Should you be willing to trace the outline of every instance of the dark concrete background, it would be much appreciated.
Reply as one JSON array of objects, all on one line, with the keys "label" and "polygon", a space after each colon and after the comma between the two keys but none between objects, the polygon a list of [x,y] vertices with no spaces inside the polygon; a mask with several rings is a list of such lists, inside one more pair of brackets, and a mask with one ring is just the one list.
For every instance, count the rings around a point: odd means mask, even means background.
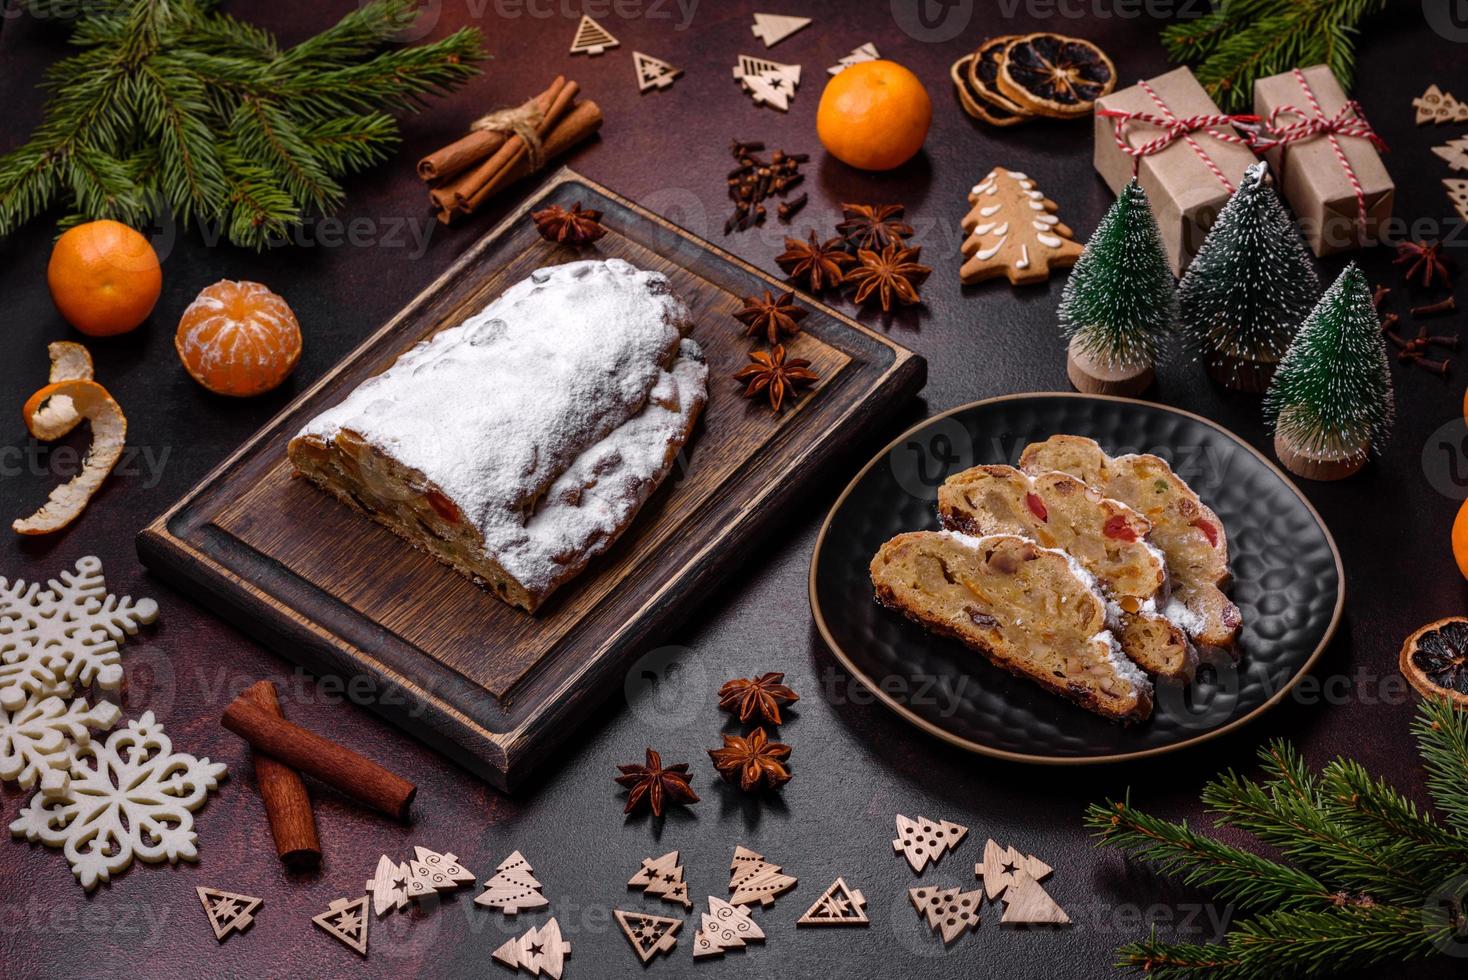
[{"label": "dark concrete background", "polygon": [[[468,889],[435,906],[375,921],[365,964],[309,924],[333,897],[358,895],[379,854],[408,855],[414,843],[455,852],[483,878],[514,847],[532,862],[574,951],[567,977],[636,976],[643,971],[610,921],[610,907],[668,911],[623,887],[643,857],[680,848],[694,895],[725,894],[728,858],[738,842],[759,850],[801,878],[799,889],[757,914],[769,943],[697,968],[723,976],[1107,976],[1114,946],[1158,926],[1202,942],[1237,911],[1092,847],[1080,823],[1086,802],[1125,792],[1157,813],[1200,820],[1196,791],[1222,766],[1248,767],[1264,739],[1288,735],[1314,763],[1344,751],[1422,794],[1408,723],[1414,702],[1394,673],[1400,641],[1423,622],[1462,611],[1463,587],[1447,543],[1456,500],[1432,488],[1447,474],[1432,434],[1459,414],[1463,383],[1397,367],[1400,423],[1383,459],[1348,483],[1304,487],[1339,539],[1350,592],[1345,624],[1307,687],[1240,733],[1143,765],[1061,770],[1020,766],[968,755],[911,729],[852,685],[813,631],[806,595],[807,564],[821,518],[850,475],[893,434],[926,414],[986,396],[1067,387],[1053,312],[1061,285],[959,287],[958,223],[968,187],[997,163],[1031,173],[1083,240],[1112,198],[1092,169],[1090,123],[1043,123],[1000,131],[973,123],[959,110],[946,75],[949,63],[989,35],[1047,28],[1088,36],[1112,53],[1125,83],[1166,69],[1155,22],[1105,0],[1073,5],[1087,20],[1059,16],[1053,4],[953,5],[938,27],[905,32],[917,3],[780,3],[780,12],[808,11],[817,22],[768,53],[804,67],[805,81],[787,115],[754,106],[728,75],[737,53],[764,53],[749,32],[751,4],[702,2],[686,22],[676,5],[629,2],[601,18],[623,45],[596,59],[566,55],[580,5],[443,0],[428,5],[432,37],[469,22],[484,28],[493,57],[481,79],[405,121],[402,153],[351,184],[341,223],[314,223],[294,246],[257,254],[209,244],[197,230],[155,229],[164,260],[165,292],[152,321],[129,337],[90,343],[103,381],[126,407],[139,456],[132,472],[116,475],[74,528],[49,540],[0,542],[4,575],[48,578],[87,553],[102,556],[113,590],[158,597],[161,622],[126,647],[128,716],[155,709],[181,749],[230,763],[232,776],[197,818],[199,866],[137,867],[86,897],[58,852],[18,843],[0,847],[0,959],[9,975],[498,975],[490,951],[544,917],[506,921],[472,905]],[[781,247],[779,226],[723,238],[725,150],[732,135],[814,155],[807,184],[813,200],[793,226],[830,228],[842,200],[906,202],[933,273],[922,312],[871,321],[929,359],[926,392],[856,454],[826,471],[742,573],[661,641],[682,649],[684,694],[658,709],[632,707],[618,691],[516,799],[505,798],[149,577],[135,559],[133,534],[440,272],[518,197],[450,232],[431,224],[412,161],[458,134],[474,114],[537,92],[556,71],[575,77],[607,113],[603,137],[568,160],[584,174],[768,269]],[[326,858],[320,873],[288,875],[274,857],[243,744],[218,727],[219,712],[234,692],[263,675],[277,679],[288,714],[404,772],[421,786],[411,826],[394,825],[313,786]],[[889,847],[895,812],[952,819],[972,827],[968,840],[921,880],[965,885],[989,835],[1038,854],[1058,869],[1047,886],[1077,922],[1061,933],[1000,930],[997,911],[945,952],[906,901],[914,878]],[[1461,134],[1461,127],[1415,128],[1409,101],[1430,83],[1463,90],[1463,46],[1432,31],[1414,3],[1367,23],[1355,91],[1392,149],[1398,215],[1437,235],[1453,216],[1439,181],[1450,174],[1429,148]],[[205,394],[178,366],[170,342],[178,314],[201,287],[223,277],[261,280],[286,296],[307,336],[301,368],[281,390],[248,402]],[[812,125],[826,66],[866,40],[920,74],[933,96],[936,118],[924,155],[892,174],[862,175],[821,156]],[[55,313],[43,282],[53,225],[46,219],[0,243],[0,378],[4,515],[27,513],[58,478],[14,456],[31,445],[14,407],[45,379],[47,341],[78,336]],[[757,803],[718,783],[704,755],[725,722],[711,698],[720,680],[780,668],[803,697],[781,734],[794,748],[795,777],[779,799]],[[40,74],[68,49],[60,26],[10,12],[0,35],[0,151],[16,146],[41,117]],[[639,759],[646,744],[693,766],[702,803],[659,822],[622,818],[614,765]],[[1209,416],[1267,449],[1256,399],[1222,393],[1189,364],[1171,365],[1150,397]],[[839,874],[871,899],[869,930],[795,931],[794,919]],[[193,893],[201,883],[266,899],[252,933],[215,944]],[[291,43],[311,35],[353,6],[337,3],[227,5]],[[671,90],[639,97],[631,73],[634,48],[686,69]],[[1373,281],[1399,284],[1387,248],[1360,255]],[[692,921],[661,975],[689,975]],[[0,790],[7,821],[29,795]],[[1454,961],[1421,975],[1449,976]]]}]

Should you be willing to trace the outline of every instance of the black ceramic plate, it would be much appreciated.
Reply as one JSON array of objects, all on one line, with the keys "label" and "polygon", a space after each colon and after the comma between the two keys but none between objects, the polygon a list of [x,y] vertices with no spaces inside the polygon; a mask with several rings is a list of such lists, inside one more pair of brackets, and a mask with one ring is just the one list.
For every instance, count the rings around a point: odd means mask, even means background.
[{"label": "black ceramic plate", "polygon": [[[1074,394],[1050,393],[1011,396],[968,404],[926,421],[901,436],[868,463],[837,500],[822,529],[811,564],[810,593],[816,623],[826,641],[848,670],[878,698],[913,724],[974,752],[1041,763],[1094,763],[1161,753],[1220,734],[1251,719],[1283,698],[1317,658],[1336,629],[1344,602],[1344,580],[1336,545],[1316,511],[1274,465],[1237,437],[1204,418],[1151,403]],[[1239,663],[1224,655],[1208,658],[1191,688],[1159,684],[1153,718],[1130,728],[1116,725],[997,668],[958,642],[933,635],[875,602],[867,566],[882,543],[900,532],[936,528],[936,489],[949,474],[980,463],[1016,463],[1024,446],[1058,433],[1094,437],[1109,453],[1150,452],[1165,458],[1219,516],[1226,530],[1234,581],[1230,593],[1243,615]]]}]

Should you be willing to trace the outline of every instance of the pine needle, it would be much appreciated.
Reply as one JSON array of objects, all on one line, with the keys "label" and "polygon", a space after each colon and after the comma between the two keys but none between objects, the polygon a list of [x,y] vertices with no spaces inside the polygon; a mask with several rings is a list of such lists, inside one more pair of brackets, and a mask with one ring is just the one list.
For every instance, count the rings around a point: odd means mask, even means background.
[{"label": "pine needle", "polygon": [[411,46],[397,40],[419,15],[414,0],[372,0],[349,12],[331,28],[283,52],[271,33],[217,11],[211,0],[66,0],[26,0],[33,13],[71,22],[73,44],[81,50],[50,67],[41,83],[49,95],[42,123],[25,144],[0,157],[0,238],[57,204],[67,209],[65,223],[108,217],[138,225],[162,207],[184,222],[195,220],[220,228],[232,243],[260,249],[309,216],[331,214],[346,197],[338,179],[383,161],[399,143],[397,122],[388,112],[415,109],[467,81],[484,57],[480,32],[466,28],[433,43]]},{"label": "pine needle", "polygon": [[1413,725],[1435,803],[1442,809],[1442,822],[1352,760],[1336,759],[1316,774],[1289,744],[1278,740],[1261,750],[1263,778],[1257,781],[1228,771],[1206,787],[1202,798],[1217,822],[1249,832],[1302,867],[1269,860],[1132,808],[1129,802],[1090,806],[1085,821],[1105,845],[1118,847],[1191,884],[1213,888],[1221,899],[1246,905],[1252,916],[1237,920],[1221,942],[1198,944],[1170,942],[1153,935],[1118,948],[1118,966],[1165,980],[1275,980],[1324,977],[1385,964],[1397,965],[1450,953],[1468,937],[1468,910],[1450,886],[1468,875],[1468,714],[1444,700],[1424,702]]},{"label": "pine needle", "polygon": [[1252,104],[1254,81],[1295,68],[1324,62],[1348,90],[1352,82],[1355,64],[1354,45],[1362,19],[1385,8],[1387,0],[1230,0],[1204,16],[1171,24],[1161,34],[1163,44],[1172,62],[1193,65],[1199,81],[1225,112],[1242,112]]}]

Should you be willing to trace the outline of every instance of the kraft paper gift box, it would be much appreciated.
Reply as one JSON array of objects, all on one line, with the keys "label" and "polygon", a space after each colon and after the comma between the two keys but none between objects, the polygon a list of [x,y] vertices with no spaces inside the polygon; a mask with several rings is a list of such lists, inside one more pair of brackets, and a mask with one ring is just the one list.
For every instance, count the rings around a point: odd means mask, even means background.
[{"label": "kraft paper gift box", "polygon": [[[1241,136],[1226,122],[1203,126],[1202,119],[1224,115],[1187,67],[1182,67],[1150,80],[1106,96],[1097,101],[1094,122],[1094,166],[1114,193],[1119,193],[1135,173],[1152,206],[1174,275],[1181,275],[1202,243],[1209,228],[1249,166],[1258,161]],[[1106,113],[1123,113],[1123,137],[1132,149],[1143,148],[1169,134],[1157,122],[1169,120],[1186,122],[1189,130],[1155,151],[1136,157],[1124,151],[1117,141],[1117,118]]]},{"label": "kraft paper gift box", "polygon": [[[1319,65],[1257,80],[1254,89],[1254,110],[1269,127],[1269,136],[1288,135],[1293,128],[1303,137],[1269,148],[1264,154],[1315,255],[1321,256],[1358,248],[1380,238],[1380,226],[1391,218],[1395,187],[1382,161],[1377,144],[1367,135],[1372,133],[1369,123],[1361,116],[1327,66]],[[1312,126],[1325,127],[1323,132],[1310,131]]]}]

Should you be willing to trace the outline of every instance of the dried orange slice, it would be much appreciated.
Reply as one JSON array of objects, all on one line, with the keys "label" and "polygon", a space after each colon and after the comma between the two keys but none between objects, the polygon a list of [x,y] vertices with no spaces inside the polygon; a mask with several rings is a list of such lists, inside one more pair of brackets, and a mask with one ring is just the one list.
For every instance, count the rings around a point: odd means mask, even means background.
[{"label": "dried orange slice", "polygon": [[1091,113],[1095,100],[1114,90],[1116,78],[1115,66],[1107,55],[1097,46],[1085,40],[1061,35],[1041,32],[1022,36],[1010,42],[1004,49],[995,80],[999,92],[1030,112],[1060,118],[1070,118]]},{"label": "dried orange slice", "polygon": [[[27,427],[36,438],[49,441],[65,436],[77,423],[77,418],[86,418],[91,422],[93,439],[80,473],[67,483],[53,489],[44,505],[30,517],[13,521],[13,530],[26,536],[51,533],[67,526],[80,514],[119,460],[125,444],[127,422],[121,408],[104,387],[90,379],[71,379],[48,384],[30,397],[23,408]],[[53,403],[62,398],[68,399],[69,409],[64,413]]]},{"label": "dried orange slice", "polygon": [[985,41],[974,53],[967,66],[967,80],[981,105],[987,110],[987,120],[996,125],[1012,125],[1032,115],[1031,111],[1003,94],[998,87],[997,78],[1009,44],[1017,39],[1015,35],[1005,35]]},{"label": "dried orange slice", "polygon": [[1468,619],[1461,617],[1449,617],[1424,626],[1412,634],[1403,645],[1399,659],[1399,670],[1419,692],[1430,697],[1446,697],[1463,706],[1468,706]]},{"label": "dried orange slice", "polygon": [[175,340],[176,351],[189,374],[204,387],[218,394],[240,397],[254,396],[277,388],[297,366],[303,345],[298,320],[284,299],[260,283],[223,280],[203,289],[181,317]]},{"label": "dried orange slice", "polygon": [[[27,428],[34,437],[54,440],[71,431],[82,420],[68,396],[56,395],[48,400],[43,408],[35,416],[29,411],[24,412]],[[92,380],[94,376],[93,362],[89,353],[81,344],[67,341],[56,341],[47,346],[51,362],[49,383],[73,380]],[[40,436],[41,430],[57,433],[47,437]]]}]

